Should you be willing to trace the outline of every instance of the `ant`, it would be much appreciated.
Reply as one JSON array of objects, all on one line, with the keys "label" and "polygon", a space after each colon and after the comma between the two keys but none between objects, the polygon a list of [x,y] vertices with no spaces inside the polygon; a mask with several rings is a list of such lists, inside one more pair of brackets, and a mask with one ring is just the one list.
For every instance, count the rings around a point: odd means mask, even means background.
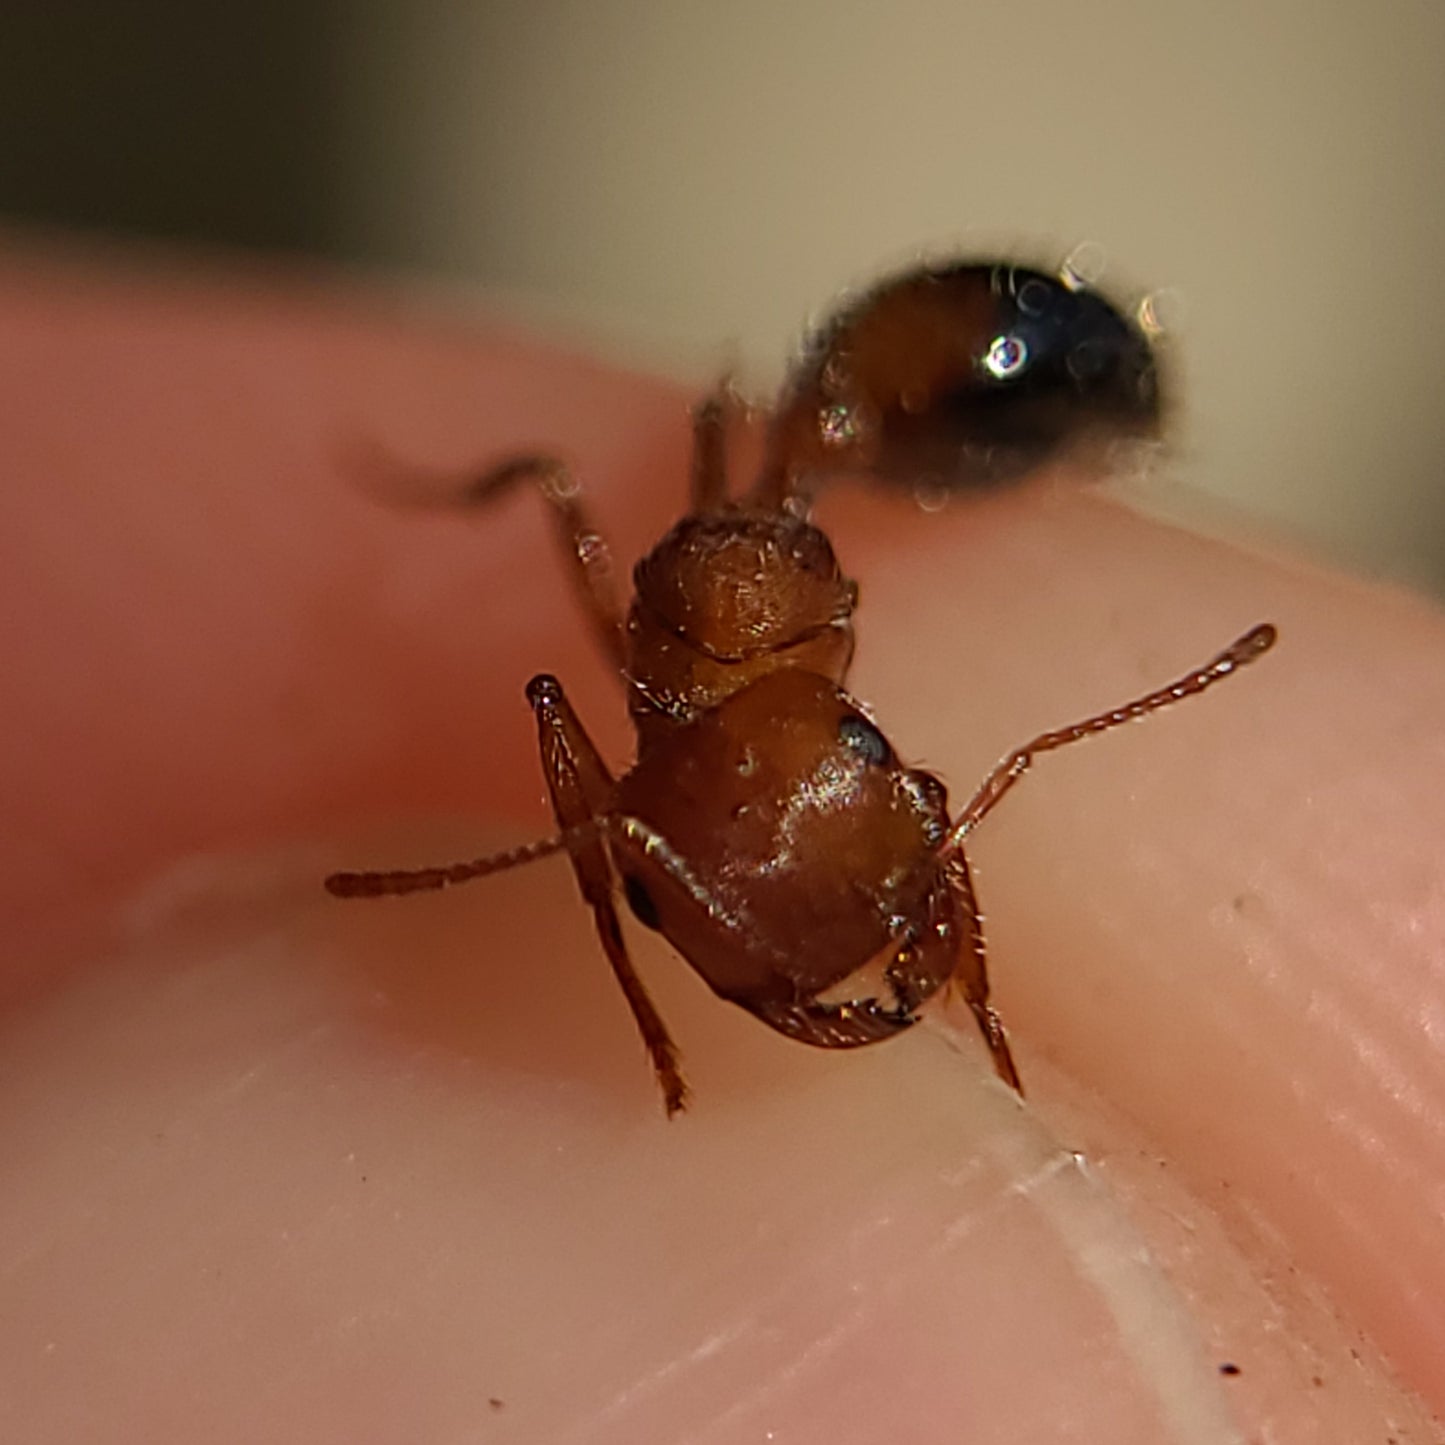
[{"label": "ant", "polygon": [[953,817],[940,779],[903,763],[865,710],[842,688],[852,656],[857,586],[841,572],[828,537],[808,519],[811,483],[827,471],[899,480],[938,468],[956,485],[989,484],[1088,434],[1151,434],[1158,420],[1155,364],[1144,334],[1093,293],[1014,265],[963,263],[914,269],[883,284],[827,326],[797,369],[773,415],[756,484],[738,500],[727,496],[726,440],[733,395],[721,387],[695,409],[690,508],[634,570],[632,604],[624,611],[606,546],[592,525],[571,469],[551,455],[519,455],[498,463],[447,498],[454,504],[489,504],[521,487],[535,488],[549,508],[594,634],[626,686],[638,760],[620,779],[609,772],[555,677],[539,674],[526,687],[559,834],[494,856],[421,870],[332,874],[325,886],[338,897],[393,895],[456,884],[565,851],[651,1059],[670,1117],[688,1102],[676,1046],[630,961],[618,921],[618,888],[640,923],[663,934],[716,992],[794,1040],[824,1048],[853,1048],[889,1039],[917,1023],[921,1007],[945,985],[959,990],[980,1027],[999,1077],[1023,1092],[1001,1019],[990,1004],[984,937],[964,842],[1039,756],[1198,694],[1266,652],[1277,633],[1261,623],[1204,665],[1135,701],[1037,737],[1008,755]]}]

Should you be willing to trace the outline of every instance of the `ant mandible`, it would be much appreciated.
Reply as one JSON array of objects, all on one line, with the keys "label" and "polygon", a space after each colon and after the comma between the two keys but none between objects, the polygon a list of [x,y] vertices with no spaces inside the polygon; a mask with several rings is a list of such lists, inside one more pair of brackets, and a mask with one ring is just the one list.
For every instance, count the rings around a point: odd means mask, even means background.
[{"label": "ant mandible", "polygon": [[559,835],[490,857],[423,870],[332,874],[325,886],[338,897],[391,895],[448,886],[565,851],[648,1051],[671,1116],[688,1100],[677,1049],[628,957],[615,904],[619,886],[637,919],[664,935],[715,991],[790,1038],[824,1048],[853,1048],[893,1037],[918,1021],[921,1007],[946,984],[958,988],[979,1024],[999,1077],[1022,1092],[1001,1019],[990,1004],[982,927],[964,842],[1038,756],[1198,694],[1264,653],[1276,640],[1273,625],[1259,624],[1202,667],[1132,702],[1040,736],[1009,754],[954,817],[938,777],[902,763],[881,731],[843,687],[852,654],[857,587],[841,573],[828,538],[808,518],[811,485],[825,474],[849,471],[896,482],[932,472],[954,487],[1000,481],[1087,437],[1152,436],[1158,425],[1157,371],[1145,331],[1066,273],[1059,279],[1001,263],[917,267],[885,283],[833,319],[795,370],[772,418],[758,480],[739,500],[727,497],[725,445],[731,397],[722,388],[695,410],[690,510],[634,569],[634,598],[625,613],[608,554],[565,463],[545,454],[510,457],[450,494],[449,503],[488,503],[528,485],[547,502],[594,633],[627,689],[638,760],[620,779],[609,771],[554,676],[537,675],[527,687]]}]

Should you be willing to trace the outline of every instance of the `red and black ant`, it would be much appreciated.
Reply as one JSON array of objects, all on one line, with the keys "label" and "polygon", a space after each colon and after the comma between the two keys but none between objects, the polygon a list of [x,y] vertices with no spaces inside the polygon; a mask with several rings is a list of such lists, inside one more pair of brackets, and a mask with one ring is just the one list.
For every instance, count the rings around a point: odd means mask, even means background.
[{"label": "red and black ant", "polygon": [[620,779],[608,770],[554,676],[536,676],[527,687],[559,835],[488,858],[414,871],[333,874],[325,886],[340,897],[399,894],[460,883],[565,850],[654,1065],[670,1116],[688,1100],[676,1047],[628,958],[615,905],[619,886],[638,920],[665,936],[716,992],[793,1039],[824,1048],[851,1048],[887,1040],[918,1022],[920,1008],[945,985],[957,987],[977,1020],[1000,1078],[1021,1088],[1001,1020],[990,1004],[983,934],[964,841],[1038,756],[1199,693],[1258,657],[1275,642],[1274,626],[1259,624],[1202,667],[1126,705],[1036,737],[1003,760],[955,816],[938,777],[906,765],[843,685],[853,652],[857,587],[841,573],[828,538],[807,519],[810,486],[837,471],[905,481],[930,471],[952,485],[977,485],[1015,474],[1087,436],[1149,436],[1158,428],[1156,365],[1144,332],[1084,287],[1014,266],[968,263],[915,269],[882,285],[828,326],[795,372],[771,420],[759,480],[738,500],[726,496],[727,393],[718,392],[695,411],[690,510],[634,569],[634,597],[625,612],[606,547],[590,521],[569,467],[546,454],[512,457],[489,469],[447,500],[487,504],[523,485],[536,487],[552,511],[594,632],[627,687],[638,760]]}]

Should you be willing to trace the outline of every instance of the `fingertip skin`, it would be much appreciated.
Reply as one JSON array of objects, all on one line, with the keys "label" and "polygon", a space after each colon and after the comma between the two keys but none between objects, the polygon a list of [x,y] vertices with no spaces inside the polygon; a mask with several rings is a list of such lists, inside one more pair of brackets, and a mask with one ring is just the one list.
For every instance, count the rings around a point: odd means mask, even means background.
[{"label": "fingertip skin", "polygon": [[[960,799],[1010,747],[1170,679],[1264,618],[1279,629],[1270,654],[1206,698],[1044,762],[971,840],[997,996],[1045,1117],[1055,1096],[1032,1072],[1086,1081],[1203,1198],[1227,1187],[1290,1251],[1280,1270],[1323,1282],[1341,1316],[1371,1335],[1406,1381],[1439,1409],[1445,1267],[1430,1182],[1445,1174],[1445,1067],[1428,1021],[1445,1006],[1445,921],[1436,887],[1445,695],[1440,615],[1421,599],[1147,522],[1059,476],[935,515],[862,489],[829,496],[819,513],[845,570],[863,584],[859,650],[851,682],[900,753],[942,773]],[[456,467],[514,443],[559,447],[580,468],[622,559],[638,554],[676,517],[687,478],[686,393],[504,336],[399,320],[368,301],[235,279],[121,278],[20,256],[0,276],[1,425],[13,458],[13,508],[0,535],[0,631],[8,674],[0,789],[7,802],[0,908],[15,939],[85,915],[198,852],[235,852],[407,816],[489,816],[505,845],[546,832],[525,682],[544,668],[561,679],[606,753],[627,757],[626,710],[578,624],[541,520],[522,500],[483,526],[393,515],[353,491],[334,466],[336,438],[359,426],[422,463]],[[664,1122],[569,885],[538,894],[486,879],[425,923],[388,905],[353,946],[392,958],[388,1007],[448,1016],[431,1044],[466,1060],[469,1020],[496,1021],[480,1066],[522,1083],[505,1137],[537,1144],[563,1094],[615,1066],[642,1117]],[[794,1049],[679,984],[661,988],[699,1095],[650,1168],[686,1172],[693,1116],[715,1107],[741,1154],[751,1115],[851,1062]],[[77,1100],[92,1099],[115,1010],[95,1008],[59,1054]],[[538,1053],[529,1032],[558,1007],[534,969],[561,957],[578,999],[567,1051]],[[381,1151],[405,1158],[438,1104],[429,1082],[399,1108]],[[325,1058],[308,1079],[384,1112],[392,1095]],[[868,1194],[827,1255],[792,1260],[806,1293],[812,1261],[851,1259],[878,1198]],[[437,1273],[419,1233],[403,1248],[379,1227],[366,1249]],[[538,1197],[520,1149],[499,1173],[518,1212]],[[824,1108],[797,1116],[846,1155],[861,1146]],[[446,1105],[459,1152],[477,1102],[473,1081]],[[396,1210],[446,1211],[444,1169],[424,1195],[394,1199]],[[782,1204],[765,1171],[746,1175],[759,1219]],[[668,1218],[664,1189],[642,1200],[613,1183],[646,1223]],[[871,1051],[884,1078],[916,1056],[903,1040]],[[604,1237],[574,1268],[613,1285]],[[148,1038],[163,1055],[184,1023],[162,1009]],[[915,1250],[955,1219],[908,1216]],[[574,1158],[627,1122],[569,1135]],[[17,948],[5,966],[34,984],[37,955]],[[176,1100],[226,1081],[178,1075]],[[230,1178],[225,1157],[206,1154],[197,1179]],[[216,975],[214,1029],[237,1001]],[[416,1062],[367,1036],[366,1057]],[[348,1112],[311,1158],[358,1125]],[[982,1261],[971,1288],[1003,1287]],[[92,1162],[81,1143],[70,1162],[78,1181]],[[255,1136],[285,1124],[283,1098]],[[261,1061],[235,1056],[235,1079]]]}]

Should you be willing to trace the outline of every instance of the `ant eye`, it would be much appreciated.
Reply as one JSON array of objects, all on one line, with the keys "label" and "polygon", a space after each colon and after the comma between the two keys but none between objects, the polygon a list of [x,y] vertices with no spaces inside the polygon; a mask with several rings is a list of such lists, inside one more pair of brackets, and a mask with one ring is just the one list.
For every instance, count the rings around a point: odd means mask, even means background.
[{"label": "ant eye", "polygon": [[840,720],[838,735],[841,743],[873,766],[886,766],[892,759],[891,748],[882,734],[870,721],[858,714],[848,714]]}]

